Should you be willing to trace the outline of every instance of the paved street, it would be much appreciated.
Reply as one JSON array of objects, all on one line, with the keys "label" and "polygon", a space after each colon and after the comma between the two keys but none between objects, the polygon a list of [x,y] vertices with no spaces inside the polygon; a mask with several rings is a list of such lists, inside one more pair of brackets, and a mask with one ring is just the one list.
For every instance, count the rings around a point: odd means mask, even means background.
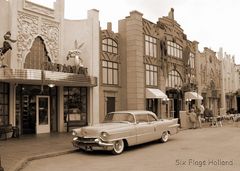
[{"label": "paved street", "polygon": [[44,171],[53,170],[64,171],[68,170],[75,171],[79,170],[86,171],[91,171],[95,170],[100,171],[110,171],[108,170],[121,171],[125,170],[134,171],[156,171],[160,170],[167,171],[200,171],[238,171],[240,168],[240,155],[239,151],[240,133],[240,128],[229,126],[223,126],[225,127],[196,129],[181,131],[178,135],[172,136],[169,142],[164,144],[154,142],[143,145],[132,147],[125,151],[122,155],[114,156],[109,153],[103,152],[87,152],[77,151],[74,153],[43,159],[32,161],[22,170],[27,171]]}]

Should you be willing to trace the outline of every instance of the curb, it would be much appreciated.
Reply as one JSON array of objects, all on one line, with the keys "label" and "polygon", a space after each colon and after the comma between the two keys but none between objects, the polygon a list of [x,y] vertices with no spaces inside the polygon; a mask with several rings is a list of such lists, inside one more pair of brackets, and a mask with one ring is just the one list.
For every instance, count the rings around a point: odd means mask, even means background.
[{"label": "curb", "polygon": [[76,149],[70,149],[72,150],[68,150],[56,152],[48,153],[40,155],[39,155],[28,157],[19,161],[16,165],[12,171],[20,171],[26,167],[28,163],[32,161],[41,159],[45,158],[54,157],[58,156],[72,153],[76,151]]}]

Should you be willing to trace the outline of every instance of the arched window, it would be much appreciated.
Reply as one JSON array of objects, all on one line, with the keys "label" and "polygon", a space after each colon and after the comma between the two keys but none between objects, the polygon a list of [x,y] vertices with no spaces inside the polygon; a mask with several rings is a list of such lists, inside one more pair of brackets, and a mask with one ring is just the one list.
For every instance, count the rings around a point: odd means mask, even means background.
[{"label": "arched window", "polygon": [[118,54],[118,46],[116,42],[117,41],[112,40],[114,39],[107,38],[105,39],[103,39],[102,42],[102,51],[108,52],[111,53]]},{"label": "arched window", "polygon": [[175,88],[177,84],[177,86],[182,86],[182,79],[179,73],[177,72],[179,71],[173,70],[170,72],[169,71],[168,77],[166,83],[166,87],[168,87]]},{"label": "arched window", "polygon": [[183,51],[183,50],[181,46],[176,43],[175,43],[171,41],[167,41],[167,47],[168,47],[167,51],[168,55],[174,57],[182,59],[183,55],[182,57]]},{"label": "arched window", "polygon": [[36,37],[31,48],[29,53],[27,54],[24,65],[24,68],[31,69],[42,69],[43,63],[46,62],[51,62],[50,58],[47,56],[47,52],[45,46],[45,45],[42,38],[40,37]]}]

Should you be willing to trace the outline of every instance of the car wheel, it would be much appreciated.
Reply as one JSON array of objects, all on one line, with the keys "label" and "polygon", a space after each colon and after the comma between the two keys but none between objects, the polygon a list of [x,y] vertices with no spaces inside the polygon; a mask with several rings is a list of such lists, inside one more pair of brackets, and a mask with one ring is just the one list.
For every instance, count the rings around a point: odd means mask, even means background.
[{"label": "car wheel", "polygon": [[124,148],[124,141],[122,140],[118,140],[113,143],[113,148],[112,153],[115,154],[121,154],[123,152]]},{"label": "car wheel", "polygon": [[164,131],[162,134],[160,141],[163,143],[167,142],[169,137],[168,131]]}]

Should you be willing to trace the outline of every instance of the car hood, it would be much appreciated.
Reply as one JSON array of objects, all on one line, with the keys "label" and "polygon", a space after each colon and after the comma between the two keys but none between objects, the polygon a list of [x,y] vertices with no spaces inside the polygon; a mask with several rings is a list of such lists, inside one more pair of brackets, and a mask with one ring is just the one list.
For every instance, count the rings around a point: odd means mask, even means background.
[{"label": "car hood", "polygon": [[131,127],[129,126],[133,124],[127,123],[99,123],[101,124],[97,124],[92,126],[88,126],[76,129],[73,130],[76,131],[78,135],[79,136],[83,136],[92,137],[99,136],[101,132],[117,132],[122,130],[126,130],[127,127]]}]

